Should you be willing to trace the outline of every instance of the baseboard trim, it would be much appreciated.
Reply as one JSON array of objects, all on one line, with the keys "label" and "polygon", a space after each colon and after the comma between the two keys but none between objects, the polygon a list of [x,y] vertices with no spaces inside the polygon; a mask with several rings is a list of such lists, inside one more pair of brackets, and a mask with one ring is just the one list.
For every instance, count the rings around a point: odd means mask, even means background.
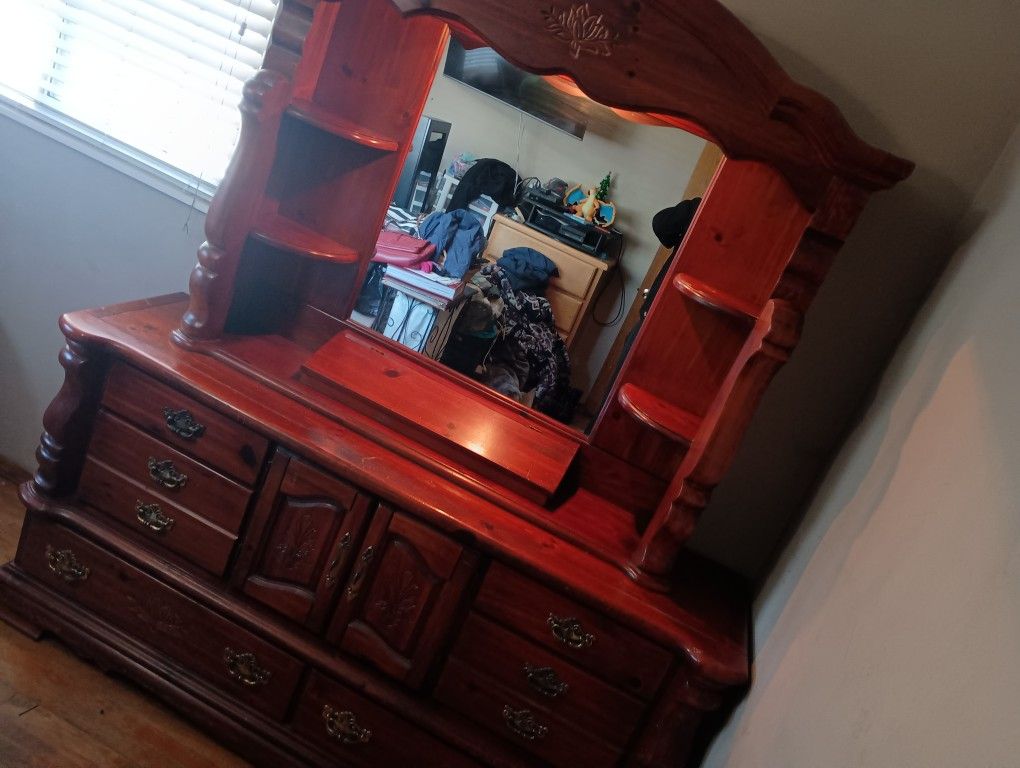
[{"label": "baseboard trim", "polygon": [[30,480],[32,476],[30,472],[4,456],[0,454],[0,479],[6,480],[13,483],[18,484]]}]

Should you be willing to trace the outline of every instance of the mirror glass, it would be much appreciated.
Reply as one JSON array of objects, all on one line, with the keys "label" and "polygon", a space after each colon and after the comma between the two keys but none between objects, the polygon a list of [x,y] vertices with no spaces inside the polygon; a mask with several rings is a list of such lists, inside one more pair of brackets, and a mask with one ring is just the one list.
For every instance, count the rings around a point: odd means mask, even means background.
[{"label": "mirror glass", "polygon": [[538,77],[515,68],[490,48],[465,47],[453,38],[439,65],[414,142],[398,182],[383,233],[351,319],[556,420],[584,431],[599,411],[645,298],[645,292],[669,257],[695,208],[679,203],[702,195],[722,154],[713,144],[676,128],[621,114],[587,99],[567,77]]}]

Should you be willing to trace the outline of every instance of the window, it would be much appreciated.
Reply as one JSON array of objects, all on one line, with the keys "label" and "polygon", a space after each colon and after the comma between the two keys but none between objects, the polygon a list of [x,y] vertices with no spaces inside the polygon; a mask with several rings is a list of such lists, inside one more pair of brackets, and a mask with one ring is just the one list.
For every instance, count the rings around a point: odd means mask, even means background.
[{"label": "window", "polygon": [[238,108],[242,86],[260,67],[278,0],[3,0],[0,28],[0,87],[8,98],[84,133],[108,146],[208,189],[221,180],[241,126]]}]

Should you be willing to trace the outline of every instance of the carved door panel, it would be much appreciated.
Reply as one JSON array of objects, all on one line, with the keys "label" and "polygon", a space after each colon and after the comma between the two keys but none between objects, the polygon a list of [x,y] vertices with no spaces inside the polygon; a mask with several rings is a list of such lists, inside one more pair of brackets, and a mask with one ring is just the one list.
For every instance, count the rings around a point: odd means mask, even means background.
[{"label": "carved door panel", "polygon": [[341,597],[329,631],[329,639],[345,651],[370,661],[383,671],[410,685],[419,685],[434,658],[439,645],[447,635],[455,618],[465,588],[477,565],[478,556],[439,532],[389,507],[379,506],[350,577]]},{"label": "carved door panel", "polygon": [[[239,575],[235,582],[244,592],[289,617],[314,629],[321,628],[333,604],[338,586],[345,580],[369,511],[369,499],[348,484],[313,467],[296,458],[281,454],[275,459],[283,466],[273,466],[273,473],[280,477],[278,490],[267,494],[260,502],[237,569]],[[266,488],[273,488],[271,476]]]}]

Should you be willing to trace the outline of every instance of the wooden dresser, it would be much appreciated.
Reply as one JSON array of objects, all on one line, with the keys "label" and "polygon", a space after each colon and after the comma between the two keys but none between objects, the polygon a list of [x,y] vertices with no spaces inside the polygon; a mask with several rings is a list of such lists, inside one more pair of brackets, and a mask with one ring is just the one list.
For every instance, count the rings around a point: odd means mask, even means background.
[{"label": "wooden dresser", "polygon": [[325,416],[311,391],[303,405],[226,364],[175,347],[168,338],[187,302],[179,295],[65,316],[62,324],[70,340],[63,359],[69,382],[46,416],[48,437],[36,480],[20,489],[30,513],[15,560],[0,571],[2,615],[32,633],[53,632],[103,668],[131,678],[174,704],[258,765],[460,766],[615,765],[672,765],[685,754],[702,713],[721,704],[726,690],[747,680],[746,601],[733,581],[707,563],[689,563],[690,584],[669,596],[647,592],[602,559],[420,467],[332,419],[357,417],[335,404]]},{"label": "wooden dresser", "polygon": [[528,226],[498,214],[493,221],[493,226],[484,251],[485,258],[490,261],[497,261],[507,249],[518,247],[531,248],[543,254],[556,264],[559,274],[551,279],[545,294],[551,305],[557,330],[563,336],[569,350],[582,325],[592,309],[592,303],[600,288],[616,266],[616,260],[603,260],[583,252]]},{"label": "wooden dresser", "polygon": [[[906,177],[913,165],[858,140],[829,100],[793,82],[747,29],[716,1],[598,0],[561,7],[543,0],[502,3],[486,0],[281,0],[264,65],[245,88],[240,142],[210,210],[188,293],[66,314],[63,386],[44,414],[36,475],[19,489],[28,512],[15,559],[0,568],[0,616],[34,637],[52,633],[83,657],[148,689],[259,766],[670,768],[691,765],[750,680],[749,597],[737,579],[683,548],[733,458],[763,391],[797,344],[804,314],[868,196]],[[576,432],[348,320],[450,30],[469,45],[487,42],[530,72],[558,72],[631,119],[687,129],[717,142],[726,154],[589,434]],[[562,332],[572,336],[606,267],[568,254],[553,290]],[[536,236],[501,221],[491,246],[528,244]]]}]

